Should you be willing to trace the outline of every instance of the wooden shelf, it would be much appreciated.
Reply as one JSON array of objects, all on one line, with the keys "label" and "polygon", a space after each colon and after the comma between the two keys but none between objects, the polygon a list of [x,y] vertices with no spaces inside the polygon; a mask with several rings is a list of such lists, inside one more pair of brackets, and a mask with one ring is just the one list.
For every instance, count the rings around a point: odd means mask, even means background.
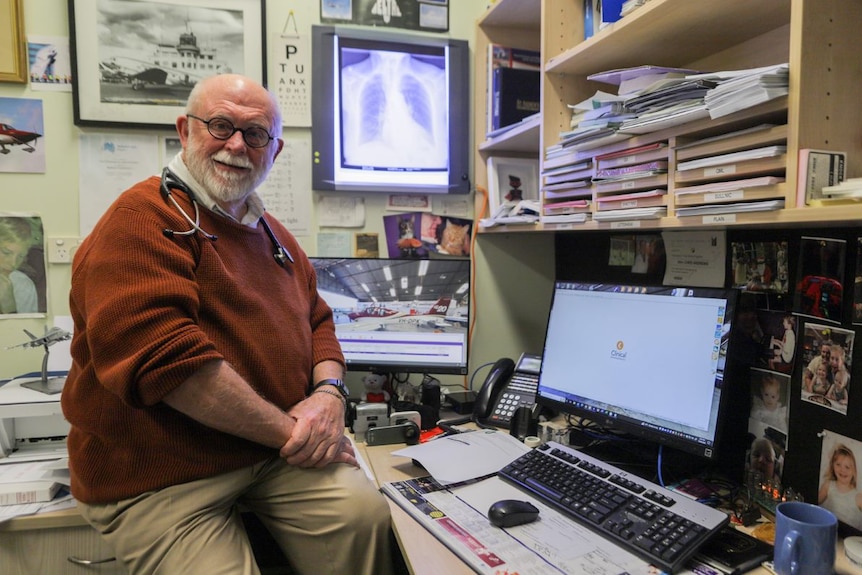
[{"label": "wooden shelf", "polygon": [[541,0],[497,0],[479,20],[479,26],[488,28],[495,27],[528,28],[538,30],[541,23]]},{"label": "wooden shelf", "polygon": [[695,2],[674,0],[651,0],[630,14],[599,32],[591,38],[555,55],[547,54],[545,70],[549,73],[577,75],[585,75],[608,70],[648,64],[668,66],[686,66],[690,63],[734,47],[790,23],[791,0],[771,0],[764,2],[752,2],[748,0],[699,0]]},{"label": "wooden shelf", "polygon": [[535,117],[494,138],[487,139],[478,146],[481,152],[493,153],[506,152],[521,152],[536,155],[540,146],[540,137],[541,117]]}]

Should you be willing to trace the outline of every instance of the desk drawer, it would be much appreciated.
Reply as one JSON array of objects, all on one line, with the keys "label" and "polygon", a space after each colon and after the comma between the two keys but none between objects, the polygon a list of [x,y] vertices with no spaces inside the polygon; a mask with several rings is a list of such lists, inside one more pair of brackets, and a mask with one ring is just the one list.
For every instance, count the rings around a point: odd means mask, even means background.
[{"label": "desk drawer", "polygon": [[0,563],[3,575],[121,575],[126,573],[115,561],[93,565],[76,565],[66,559],[71,556],[87,560],[96,560],[113,557],[113,552],[96,531],[87,526],[0,532]]}]

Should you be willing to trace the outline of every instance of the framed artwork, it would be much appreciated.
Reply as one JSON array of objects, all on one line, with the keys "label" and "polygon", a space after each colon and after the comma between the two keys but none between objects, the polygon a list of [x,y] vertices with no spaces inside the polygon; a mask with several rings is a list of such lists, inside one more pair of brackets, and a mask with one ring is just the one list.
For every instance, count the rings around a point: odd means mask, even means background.
[{"label": "framed artwork", "polygon": [[492,217],[502,205],[508,202],[516,203],[521,200],[539,200],[539,163],[537,159],[501,157],[492,156],[488,160],[488,188],[490,213]]},{"label": "framed artwork", "polygon": [[27,83],[27,58],[24,29],[23,12],[23,0],[0,0],[0,41],[0,82]]},{"label": "framed artwork", "polygon": [[265,0],[144,0],[132,2],[127,0],[68,0],[72,65],[74,124],[83,126],[171,128],[183,112],[189,93],[198,81],[210,75],[232,72],[245,75],[265,84]]}]

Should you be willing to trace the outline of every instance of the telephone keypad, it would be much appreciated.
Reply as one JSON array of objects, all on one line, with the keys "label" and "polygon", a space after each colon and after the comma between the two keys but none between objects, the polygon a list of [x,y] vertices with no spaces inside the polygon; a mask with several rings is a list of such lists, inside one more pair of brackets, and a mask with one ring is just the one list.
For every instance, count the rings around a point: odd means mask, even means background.
[{"label": "telephone keypad", "polygon": [[531,374],[525,374],[516,372],[513,375],[507,387],[500,396],[496,406],[490,417],[491,420],[501,423],[508,424],[511,420],[516,410],[520,407],[528,407],[532,405],[534,401],[538,380],[538,376]]}]

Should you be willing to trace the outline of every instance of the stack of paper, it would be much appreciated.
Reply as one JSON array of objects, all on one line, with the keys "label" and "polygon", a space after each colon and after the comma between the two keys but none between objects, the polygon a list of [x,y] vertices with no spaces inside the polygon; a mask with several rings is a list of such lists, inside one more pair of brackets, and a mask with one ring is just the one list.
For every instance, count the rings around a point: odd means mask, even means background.
[{"label": "stack of paper", "polygon": [[677,171],[684,171],[706,167],[733,164],[743,161],[763,158],[767,158],[780,156],[786,153],[786,146],[782,145],[775,145],[725,154],[700,158],[693,160],[677,163]]},{"label": "stack of paper", "polygon": [[762,201],[720,204],[711,204],[687,207],[676,207],[676,215],[680,217],[698,215],[710,215],[770,211],[783,209],[784,205],[784,200],[769,200]]},{"label": "stack of paper", "polygon": [[663,217],[667,214],[667,210],[666,206],[651,207],[600,211],[593,212],[593,219],[597,221],[621,221],[645,219],[657,219]]},{"label": "stack of paper", "polygon": [[771,100],[786,95],[788,91],[789,66],[787,63],[759,68],[720,72],[695,76],[699,78],[718,81],[718,86],[706,94],[705,101],[711,118],[715,119]]},{"label": "stack of paper", "polygon": [[822,188],[823,199],[862,199],[862,178],[850,178],[836,185],[830,186],[826,186]]}]

